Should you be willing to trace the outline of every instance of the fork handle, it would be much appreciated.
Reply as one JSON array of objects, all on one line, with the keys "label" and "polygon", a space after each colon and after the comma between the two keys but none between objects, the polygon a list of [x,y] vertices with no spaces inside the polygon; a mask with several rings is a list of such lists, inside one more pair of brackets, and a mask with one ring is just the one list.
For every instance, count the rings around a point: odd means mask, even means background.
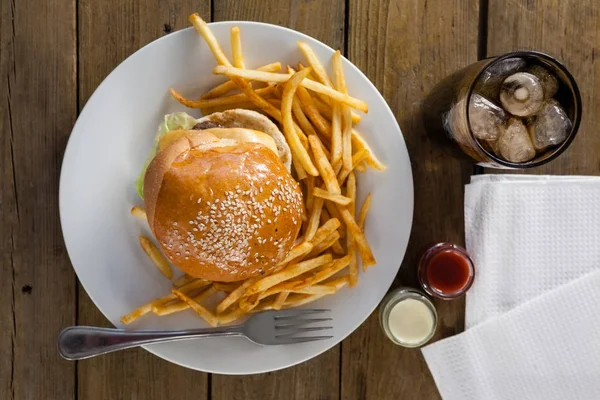
[{"label": "fork handle", "polygon": [[235,326],[175,331],[128,331],[120,329],[85,326],[74,326],[66,328],[59,334],[58,341],[59,352],[62,357],[69,360],[78,360],[146,344],[185,340],[202,337],[223,336],[243,336],[242,325]]}]

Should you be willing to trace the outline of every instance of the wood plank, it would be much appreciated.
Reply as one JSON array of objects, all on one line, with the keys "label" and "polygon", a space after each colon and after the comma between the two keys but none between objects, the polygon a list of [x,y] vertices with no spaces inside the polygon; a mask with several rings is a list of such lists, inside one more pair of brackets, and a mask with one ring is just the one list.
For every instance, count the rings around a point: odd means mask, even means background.
[{"label": "wood plank", "polygon": [[[75,0],[59,0],[50,5],[45,0],[32,0],[27,2],[2,1],[0,31],[0,79],[3,90],[0,102],[1,151],[0,162],[0,274],[0,398],[5,399],[74,398],[75,364],[61,361],[56,349],[56,337],[61,328],[75,323],[76,283],[61,237],[58,210],[58,181],[63,149],[76,116],[75,50]],[[60,29],[56,29],[56,21],[60,21]]]},{"label": "wood plank", "polygon": [[[277,400],[282,398],[315,399],[337,399],[339,395],[339,366],[340,346],[337,346],[317,358],[297,366],[273,373],[241,377],[232,377],[217,375],[212,376],[212,400],[249,399],[270,399]],[[276,1],[246,0],[240,1],[228,0],[214,2],[214,21],[231,20],[254,20],[276,24],[292,28],[316,38],[335,48],[344,49],[344,0],[321,1],[304,1],[282,0]]]},{"label": "wood plank", "polygon": [[[383,94],[397,118],[404,135],[412,162],[415,193],[415,211],[410,243],[394,287],[401,285],[417,286],[416,267],[421,253],[428,244],[443,241],[462,243],[464,239],[463,208],[463,187],[473,170],[470,160],[452,158],[448,151],[427,135],[423,126],[420,110],[423,99],[436,83],[453,72],[477,60],[478,0],[394,0],[350,0],[349,31],[349,59],[365,72]],[[439,394],[419,350],[402,348],[391,343],[385,336],[375,314],[344,342],[342,348],[342,399],[438,398]],[[436,302],[440,320],[435,340],[461,332],[464,324],[464,300]]]},{"label": "wood plank", "polygon": [[600,136],[597,132],[600,121],[600,116],[597,111],[600,107],[600,51],[599,47],[600,39],[600,9],[596,0],[551,0],[545,1],[517,0],[515,1],[492,1],[489,8],[488,55],[498,55],[515,50],[532,49],[547,53],[555,57],[565,65],[577,80],[582,96],[584,117],[577,136],[573,143],[560,157],[546,165],[527,172],[538,174],[600,174],[600,165],[598,161],[598,149],[600,149]]},{"label": "wood plank", "polygon": [[[187,16],[196,10],[206,16],[210,13],[210,1],[178,0],[153,1],[137,0],[114,0],[108,1],[80,0],[79,5],[79,81],[80,107],[82,107],[99,84],[121,61],[146,44],[170,32],[188,26]],[[82,399],[173,399],[206,399],[208,394],[208,374],[182,368],[158,358],[141,349],[135,349],[78,362],[78,396]],[[91,301],[81,286],[79,292],[79,324],[106,326],[111,326]]]}]

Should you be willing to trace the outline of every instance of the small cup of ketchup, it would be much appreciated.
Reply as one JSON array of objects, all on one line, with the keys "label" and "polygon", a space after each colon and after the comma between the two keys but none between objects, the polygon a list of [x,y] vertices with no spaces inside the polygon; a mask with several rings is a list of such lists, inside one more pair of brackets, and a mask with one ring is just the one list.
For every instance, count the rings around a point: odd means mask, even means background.
[{"label": "small cup of ketchup", "polygon": [[431,295],[443,299],[453,299],[464,295],[469,289],[473,283],[475,271],[473,263],[466,250],[460,246],[449,243],[438,243],[425,251],[419,263],[418,272],[419,281],[424,290]]}]

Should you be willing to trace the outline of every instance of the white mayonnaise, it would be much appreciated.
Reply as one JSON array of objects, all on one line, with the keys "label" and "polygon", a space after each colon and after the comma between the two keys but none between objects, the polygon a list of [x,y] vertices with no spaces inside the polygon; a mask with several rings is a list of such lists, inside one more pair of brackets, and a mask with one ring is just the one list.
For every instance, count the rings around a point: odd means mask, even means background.
[{"label": "white mayonnaise", "polygon": [[435,327],[435,318],[429,307],[422,301],[412,298],[407,298],[396,303],[390,311],[388,317],[388,325],[390,333],[399,341],[407,345],[417,346],[429,339]]}]

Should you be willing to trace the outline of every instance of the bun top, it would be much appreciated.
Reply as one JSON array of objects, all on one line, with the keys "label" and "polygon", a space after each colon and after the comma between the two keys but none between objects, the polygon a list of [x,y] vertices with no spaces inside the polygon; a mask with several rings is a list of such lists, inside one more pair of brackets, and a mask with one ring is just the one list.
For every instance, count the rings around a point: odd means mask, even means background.
[{"label": "bun top", "polygon": [[145,177],[144,194],[149,225],[168,259],[189,275],[213,281],[236,281],[269,272],[285,258],[293,245],[300,228],[304,211],[300,188],[276,154],[263,144],[243,142],[230,138],[220,139],[209,131],[188,131],[185,135],[175,140],[157,155],[150,164]]}]

